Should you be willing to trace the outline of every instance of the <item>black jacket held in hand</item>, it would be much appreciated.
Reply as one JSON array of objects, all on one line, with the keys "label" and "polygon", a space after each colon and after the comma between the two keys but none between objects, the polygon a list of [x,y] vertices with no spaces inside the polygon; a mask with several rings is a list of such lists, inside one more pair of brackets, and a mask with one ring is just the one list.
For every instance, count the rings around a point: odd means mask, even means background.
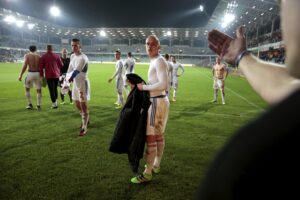
[{"label": "black jacket held in hand", "polygon": [[148,109],[151,103],[149,99],[149,93],[146,91],[139,91],[136,85],[137,83],[146,82],[136,74],[126,74],[127,78],[129,82],[135,85],[131,91],[123,108],[120,113],[114,133],[110,146],[109,151],[116,153],[127,153],[129,162],[133,172],[137,172],[138,170],[140,160],[143,156],[146,139],[146,135],[147,115]]}]

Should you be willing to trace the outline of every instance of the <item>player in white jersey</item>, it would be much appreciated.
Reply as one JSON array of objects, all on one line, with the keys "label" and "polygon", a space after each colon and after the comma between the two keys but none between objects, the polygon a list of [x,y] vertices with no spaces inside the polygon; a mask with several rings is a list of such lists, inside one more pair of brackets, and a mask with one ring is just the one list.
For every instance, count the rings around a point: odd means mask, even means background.
[{"label": "player in white jersey", "polygon": [[172,62],[169,61],[169,54],[165,54],[165,56],[164,56],[167,62],[168,66],[168,77],[169,79],[167,91],[166,91],[169,98],[171,87],[172,87],[173,79],[173,66]]},{"label": "player in white jersey", "polygon": [[217,102],[218,91],[220,88],[221,92],[222,104],[225,104],[225,90],[224,92],[225,84],[225,80],[228,74],[228,69],[227,69],[225,64],[221,63],[221,59],[218,55],[216,58],[216,64],[212,67],[212,71],[214,83],[213,84],[214,94],[214,98],[212,102]]},{"label": "player in white jersey", "polygon": [[129,74],[134,73],[135,61],[133,57],[132,58],[132,53],[130,52],[127,53],[127,58],[124,62],[125,74],[123,80],[124,78],[124,88],[127,96],[129,92],[127,86],[127,80],[126,75]]},{"label": "player in white jersey", "polygon": [[[176,101],[176,97],[178,86],[179,82],[178,84],[178,77],[182,76],[184,72],[184,68],[181,63],[177,62],[175,56],[171,56],[171,60],[173,65],[173,81],[172,85],[174,89],[173,92],[173,97],[172,101]],[[181,73],[179,75],[178,72],[179,68],[181,69]]]},{"label": "player in white jersey", "polygon": [[123,78],[124,74],[124,68],[122,60],[120,59],[121,55],[121,53],[118,49],[116,52],[115,50],[115,59],[117,60],[116,65],[116,70],[114,74],[112,76],[108,81],[110,83],[116,76],[116,88],[118,99],[116,103],[115,104],[117,105],[116,108],[117,109],[121,108],[124,104],[123,94],[124,86],[124,82]]},{"label": "player in white jersey", "polygon": [[90,84],[88,78],[88,58],[85,54],[81,52],[81,47],[80,40],[75,38],[76,39],[72,39],[71,45],[74,53],[71,55],[70,60],[70,64],[68,70],[68,74],[70,74],[69,82],[74,82],[73,85],[72,94],[72,98],[75,102],[76,106],[80,113],[82,119],[81,128],[79,136],[84,136],[87,132],[87,126],[89,122],[88,100],[90,100]]},{"label": "player in white jersey", "polygon": [[165,129],[168,117],[169,109],[169,101],[166,95],[166,91],[168,86],[168,66],[166,60],[159,54],[160,44],[159,39],[154,35],[150,35],[146,40],[146,49],[147,53],[151,60],[148,72],[148,85],[138,84],[137,86],[139,90],[143,91],[149,91],[151,104],[148,111],[147,127],[146,132],[146,141],[147,145],[146,156],[146,167],[143,173],[132,178],[130,182],[138,184],[144,182],[151,181],[152,177],[152,172],[156,173],[160,173],[160,164],[163,154],[165,145],[164,134]]},{"label": "player in white jersey", "polygon": [[20,74],[18,80],[22,82],[22,77],[28,67],[28,70],[24,85],[25,89],[25,92],[28,103],[26,109],[33,109],[31,96],[30,93],[30,88],[34,85],[36,89],[37,93],[37,109],[40,110],[41,108],[41,101],[42,97],[41,88],[41,78],[39,72],[39,65],[38,65],[40,57],[36,52],[36,46],[30,46],[29,48],[30,52],[25,55],[24,59],[24,63]]}]

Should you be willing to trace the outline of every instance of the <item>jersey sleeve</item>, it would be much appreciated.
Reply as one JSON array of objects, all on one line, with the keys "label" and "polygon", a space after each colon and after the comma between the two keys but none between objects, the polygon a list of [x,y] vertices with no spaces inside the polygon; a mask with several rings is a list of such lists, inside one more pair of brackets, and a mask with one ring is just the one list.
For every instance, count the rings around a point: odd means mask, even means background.
[{"label": "jersey sleeve", "polygon": [[117,64],[116,68],[117,66],[117,68],[115,72],[111,78],[113,79],[114,78],[119,74],[121,74],[123,65],[121,61],[120,60]]},{"label": "jersey sleeve", "polygon": [[149,85],[143,85],[143,90],[150,91],[166,90],[167,88],[168,80],[167,67],[168,69],[166,61],[163,60],[165,59],[158,59],[156,64],[155,67],[157,75],[157,77],[158,81],[156,83]]}]

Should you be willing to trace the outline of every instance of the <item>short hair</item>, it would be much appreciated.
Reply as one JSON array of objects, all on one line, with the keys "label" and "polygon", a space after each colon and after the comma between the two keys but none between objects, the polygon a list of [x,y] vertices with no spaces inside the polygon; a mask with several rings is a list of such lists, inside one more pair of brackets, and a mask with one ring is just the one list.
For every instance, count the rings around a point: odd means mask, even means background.
[{"label": "short hair", "polygon": [[38,48],[34,45],[33,45],[29,46],[30,53],[31,52],[35,52],[37,49]]},{"label": "short hair", "polygon": [[160,41],[156,35],[149,35],[146,40],[152,37],[153,38],[154,38],[159,46],[160,46]]},{"label": "short hair", "polygon": [[169,54],[166,53],[164,56],[168,61],[169,58]]},{"label": "short hair", "polygon": [[52,50],[52,45],[48,44],[47,46],[47,50]]},{"label": "short hair", "polygon": [[77,38],[74,38],[73,37],[72,42],[79,42],[81,41]]},{"label": "short hair", "polygon": [[121,52],[118,50],[115,51],[116,54],[120,54],[121,56]]},{"label": "short hair", "polygon": [[133,55],[131,54],[133,53],[129,52],[126,54],[130,57]]},{"label": "short hair", "polygon": [[62,48],[61,53],[62,55],[64,52],[65,49],[68,54],[68,52],[66,48]]}]

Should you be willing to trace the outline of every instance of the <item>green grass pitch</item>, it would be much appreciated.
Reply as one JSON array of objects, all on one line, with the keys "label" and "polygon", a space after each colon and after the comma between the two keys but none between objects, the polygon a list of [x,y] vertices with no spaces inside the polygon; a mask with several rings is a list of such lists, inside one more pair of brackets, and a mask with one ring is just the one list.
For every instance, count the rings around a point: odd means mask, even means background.
[{"label": "green grass pitch", "polygon": [[[51,105],[48,88],[43,89],[42,111],[33,110],[29,111],[25,109],[26,103],[23,84],[17,80],[23,64],[1,64],[0,66],[0,138],[0,199],[26,199],[30,200],[41,199],[58,200],[62,199],[123,200],[179,199],[184,200],[193,198],[208,165],[215,154],[231,135],[241,126],[263,112],[267,107],[263,100],[255,94],[245,79],[230,74],[226,81],[226,105],[220,104],[220,94],[218,103],[210,103],[213,97],[211,71],[207,69],[198,67],[186,67],[186,72],[179,80],[179,88],[176,103],[171,102],[169,118],[166,130],[166,147],[161,167],[161,174],[153,176],[153,181],[145,185],[130,185],[130,178],[134,175],[129,168],[126,155],[120,155],[107,152],[119,111],[113,107],[117,97],[114,88],[115,81],[108,83],[109,77],[114,73],[115,67],[111,64],[90,64],[89,71],[92,92],[91,99],[89,103],[91,123],[86,136],[78,138],[80,121],[80,117],[73,105],[68,104],[68,97],[65,105],[60,105],[57,110],[49,109]],[[138,64],[135,71],[146,79],[148,66]],[[32,90],[33,105],[36,105],[36,92]],[[144,165],[144,159],[140,165],[140,172]]]}]

